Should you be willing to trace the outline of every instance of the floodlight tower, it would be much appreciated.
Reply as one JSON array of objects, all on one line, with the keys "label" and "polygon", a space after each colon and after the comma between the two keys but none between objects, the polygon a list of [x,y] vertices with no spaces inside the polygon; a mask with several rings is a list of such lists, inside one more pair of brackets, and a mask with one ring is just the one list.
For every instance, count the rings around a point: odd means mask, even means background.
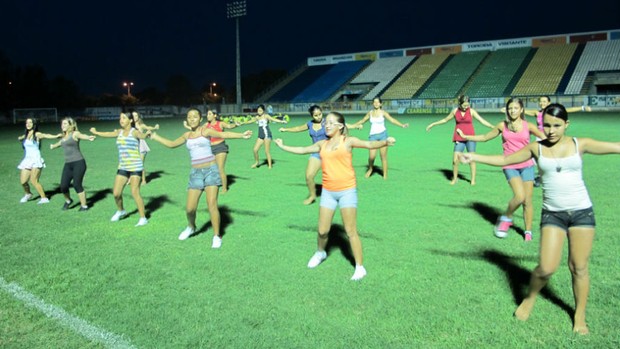
[{"label": "floodlight tower", "polygon": [[241,113],[242,111],[241,83],[240,60],[240,46],[239,23],[239,19],[247,14],[246,9],[246,0],[242,0],[240,1],[234,1],[230,3],[227,3],[227,18],[229,19],[234,18],[236,23],[236,100],[238,112]]}]

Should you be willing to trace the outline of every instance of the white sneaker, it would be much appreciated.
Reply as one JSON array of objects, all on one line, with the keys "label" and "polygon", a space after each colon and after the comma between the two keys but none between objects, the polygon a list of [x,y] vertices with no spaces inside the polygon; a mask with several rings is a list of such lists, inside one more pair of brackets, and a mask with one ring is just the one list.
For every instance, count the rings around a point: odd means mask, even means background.
[{"label": "white sneaker", "polygon": [[123,211],[116,211],[116,213],[112,216],[111,220],[112,222],[116,222],[118,221],[127,214],[125,210],[121,210]]},{"label": "white sneaker", "polygon": [[40,205],[41,204],[46,204],[50,202],[48,198],[42,198],[36,203]]},{"label": "white sneaker", "polygon": [[20,203],[25,203],[31,199],[33,195],[31,194],[27,194],[25,195],[20,199]]},{"label": "white sneaker", "polygon": [[352,281],[356,281],[360,280],[365,277],[367,273],[364,267],[362,266],[356,266],[355,269],[355,271],[352,277],[351,278]]},{"label": "white sneaker", "polygon": [[212,247],[213,249],[217,249],[221,247],[222,243],[222,241],[221,237],[217,236],[214,236],[213,239],[212,243]]},{"label": "white sneaker", "polygon": [[138,222],[135,226],[137,227],[146,225],[148,222],[147,218],[143,217],[141,217]]},{"label": "white sneaker", "polygon": [[182,231],[178,238],[180,240],[185,240],[195,233],[194,229],[188,226]]},{"label": "white sneaker", "polygon": [[314,268],[318,266],[321,262],[325,260],[327,256],[326,251],[316,251],[311,258],[308,263],[308,268]]}]

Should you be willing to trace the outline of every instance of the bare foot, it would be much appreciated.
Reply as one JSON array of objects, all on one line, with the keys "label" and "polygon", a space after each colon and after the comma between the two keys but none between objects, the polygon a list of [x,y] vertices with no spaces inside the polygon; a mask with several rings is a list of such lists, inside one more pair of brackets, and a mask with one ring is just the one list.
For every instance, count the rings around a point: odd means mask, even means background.
[{"label": "bare foot", "polygon": [[305,200],[303,202],[304,205],[309,205],[313,203],[316,199],[316,197],[315,196],[311,196],[309,197]]},{"label": "bare foot", "polygon": [[370,170],[369,168],[365,174],[365,178],[369,178],[373,173],[373,169],[371,168]]},{"label": "bare foot", "polygon": [[251,167],[252,168],[257,168],[258,166],[258,162],[254,163]]},{"label": "bare foot", "polygon": [[472,180],[470,183],[471,186],[475,186],[476,184],[475,180]]},{"label": "bare foot", "polygon": [[573,332],[576,333],[578,333],[580,335],[587,335],[589,334],[589,330],[586,324],[584,323],[580,325],[575,324],[573,328]]},{"label": "bare foot", "polygon": [[384,174],[383,177],[384,180],[387,180],[388,178],[387,174]]},{"label": "bare foot", "polygon": [[142,181],[141,184],[141,185],[145,185],[148,183],[146,181]]},{"label": "bare foot", "polygon": [[589,334],[589,330],[585,321],[585,317],[579,317],[575,316],[574,321],[574,323],[573,332],[581,335],[585,335]]},{"label": "bare foot", "polygon": [[518,320],[522,321],[526,321],[529,317],[533,308],[534,303],[532,302],[534,301],[528,301],[527,299],[522,301],[522,302],[518,307],[515,312],[514,315]]},{"label": "bare foot", "polygon": [[458,180],[459,179],[455,178],[451,180],[450,185],[455,185]]},{"label": "bare foot", "polygon": [[228,192],[228,190],[224,188],[222,188],[221,191],[222,194],[224,194]]}]

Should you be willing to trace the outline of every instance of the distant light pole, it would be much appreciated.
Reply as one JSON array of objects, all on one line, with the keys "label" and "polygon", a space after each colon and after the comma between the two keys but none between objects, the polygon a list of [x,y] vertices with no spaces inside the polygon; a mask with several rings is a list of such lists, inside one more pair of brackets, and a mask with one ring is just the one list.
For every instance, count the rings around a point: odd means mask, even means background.
[{"label": "distant light pole", "polygon": [[246,9],[246,0],[242,0],[240,1],[234,1],[230,3],[227,3],[227,18],[229,19],[234,18],[236,22],[236,91],[236,100],[238,112],[241,113],[242,111],[241,83],[240,62],[240,46],[239,23],[239,18],[247,14]]},{"label": "distant light pole", "polygon": [[213,89],[216,85],[216,83],[214,82],[212,83],[211,83],[209,87],[210,87],[210,95],[213,95]]},{"label": "distant light pole", "polygon": [[123,86],[127,88],[127,93],[128,97],[131,97],[131,86],[135,85],[134,84],[133,82],[123,82]]}]

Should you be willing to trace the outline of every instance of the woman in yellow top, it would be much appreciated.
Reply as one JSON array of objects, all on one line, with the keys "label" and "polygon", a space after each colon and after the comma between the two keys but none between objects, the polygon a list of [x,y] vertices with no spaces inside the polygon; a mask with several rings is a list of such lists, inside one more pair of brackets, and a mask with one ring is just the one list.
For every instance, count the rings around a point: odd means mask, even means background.
[{"label": "woman in yellow top", "polygon": [[302,147],[293,147],[284,145],[281,138],[274,141],[283,150],[297,154],[307,154],[316,153],[320,154],[323,177],[323,188],[321,196],[318,229],[317,250],[308,263],[308,268],[314,268],[327,258],[326,248],[328,240],[328,236],[336,209],[339,205],[345,230],[348,236],[356,266],[351,280],[360,280],[367,274],[363,264],[362,244],[357,231],[357,201],[356,180],[352,162],[352,148],[378,149],[392,145],[396,142],[392,136],[382,141],[364,141],[354,137],[349,137],[346,124],[342,113],[332,112],[326,117],[325,128],[327,139],[319,141],[310,146]]}]

